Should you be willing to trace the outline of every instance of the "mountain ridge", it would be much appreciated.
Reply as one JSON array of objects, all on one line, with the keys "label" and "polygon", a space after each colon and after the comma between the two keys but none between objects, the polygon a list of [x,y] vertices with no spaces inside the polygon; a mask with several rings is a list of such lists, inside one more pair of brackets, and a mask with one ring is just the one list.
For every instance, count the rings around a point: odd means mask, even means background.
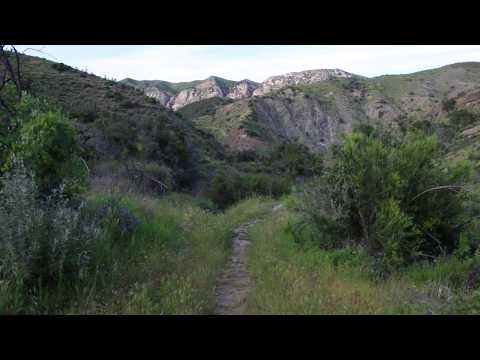
[{"label": "mountain ridge", "polygon": [[191,103],[207,99],[213,97],[225,97],[233,99],[241,99],[264,95],[278,89],[291,85],[305,84],[329,80],[335,78],[348,78],[358,76],[339,69],[315,69],[296,72],[290,72],[285,74],[268,77],[264,82],[258,83],[248,79],[244,79],[239,81],[234,81],[221,78],[217,76],[211,76],[203,80],[196,80],[191,82],[177,83],[171,83],[160,80],[135,80],[127,77],[119,82],[133,86],[144,91],[145,95],[156,99],[163,105],[173,110],[177,110]]},{"label": "mountain ridge", "polygon": [[[396,127],[408,126],[427,121],[432,126],[445,128],[447,123],[454,130],[457,113],[468,119],[474,119],[480,112],[480,61],[453,64],[409,74],[395,75],[384,75],[371,78],[356,76],[292,85],[275,89],[265,94],[225,104],[217,103],[216,108],[209,106],[208,113],[200,111],[204,102],[193,103],[179,110],[198,126],[214,134],[221,143],[232,151],[250,150],[259,145],[252,138],[268,143],[272,139],[284,139],[297,140],[316,152],[325,150],[331,145],[339,142],[343,133],[360,124],[380,124]],[[452,108],[447,110],[449,102]]]}]

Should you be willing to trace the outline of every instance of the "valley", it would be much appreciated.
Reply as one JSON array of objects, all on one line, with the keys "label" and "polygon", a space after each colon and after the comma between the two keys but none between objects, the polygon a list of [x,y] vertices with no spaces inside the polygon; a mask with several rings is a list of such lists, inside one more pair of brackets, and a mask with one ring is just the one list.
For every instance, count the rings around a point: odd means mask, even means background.
[{"label": "valley", "polygon": [[263,82],[229,80],[214,76],[189,82],[124,79],[118,82],[40,57],[3,52],[0,81],[0,233],[0,314],[477,314],[480,310],[480,223],[478,219],[480,155],[480,62],[463,62],[410,74],[367,77],[338,69],[316,69],[270,76]]}]

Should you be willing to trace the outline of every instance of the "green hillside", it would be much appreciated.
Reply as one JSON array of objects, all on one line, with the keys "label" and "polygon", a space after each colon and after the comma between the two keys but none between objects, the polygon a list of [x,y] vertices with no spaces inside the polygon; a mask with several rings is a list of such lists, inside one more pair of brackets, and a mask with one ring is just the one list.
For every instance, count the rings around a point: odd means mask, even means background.
[{"label": "green hillside", "polygon": [[221,147],[208,135],[180,118],[172,112],[144,95],[142,91],[129,86],[104,79],[72,68],[66,65],[31,56],[21,56],[21,65],[24,79],[29,85],[29,90],[33,95],[49,99],[58,104],[71,115],[80,134],[86,160],[106,173],[115,168],[121,167],[121,162],[129,160],[141,161],[144,165],[154,169],[165,165],[170,170],[172,178],[167,180],[181,186],[190,187],[202,177],[201,165],[210,158],[215,158],[222,153]]}]

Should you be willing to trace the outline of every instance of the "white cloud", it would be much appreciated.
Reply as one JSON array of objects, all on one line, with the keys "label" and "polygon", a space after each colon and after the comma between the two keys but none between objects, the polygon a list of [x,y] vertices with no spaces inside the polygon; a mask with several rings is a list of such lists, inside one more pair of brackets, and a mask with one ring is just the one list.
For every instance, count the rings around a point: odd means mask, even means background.
[{"label": "white cloud", "polygon": [[99,75],[106,74],[110,77],[114,77],[120,79],[127,77],[138,79],[160,79],[169,81],[189,81],[193,79],[197,73],[201,72],[201,66],[209,46],[161,46],[157,47],[151,47],[132,53],[121,56],[110,57],[90,60],[85,62],[85,66],[91,71]]},{"label": "white cloud", "polygon": [[[480,61],[480,46],[454,45],[425,46],[415,45],[388,45],[376,46],[366,45],[334,46],[199,46],[173,45],[169,46],[127,46],[117,47],[114,55],[111,50],[116,47],[102,46],[88,46],[88,51],[82,49],[80,56],[74,58],[75,64],[70,64],[88,70],[100,76],[106,75],[118,79],[129,77],[137,79],[158,79],[175,82],[203,79],[211,75],[215,75],[234,80],[240,80],[246,78],[260,82],[270,76],[295,71],[324,68],[338,68],[365,76],[406,73],[438,67],[456,62],[471,61]],[[62,47],[52,47],[52,54],[58,54],[53,51]],[[69,50],[75,49],[70,45]]]}]

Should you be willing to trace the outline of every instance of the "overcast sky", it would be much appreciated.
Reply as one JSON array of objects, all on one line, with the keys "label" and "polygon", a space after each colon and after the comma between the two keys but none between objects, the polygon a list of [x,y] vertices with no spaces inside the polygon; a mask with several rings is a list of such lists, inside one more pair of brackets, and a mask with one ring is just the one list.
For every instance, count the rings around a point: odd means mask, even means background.
[{"label": "overcast sky", "polygon": [[28,50],[27,54],[43,57],[92,72],[99,76],[105,76],[119,80],[128,77],[140,80],[163,80],[175,82],[204,79],[212,75],[238,81],[246,78],[259,82],[264,81],[269,76],[310,69],[337,68],[357,74],[369,77],[388,74],[402,74],[429,69],[457,62],[480,61],[480,46],[454,45],[376,45],[335,46],[327,45],[288,46],[270,45],[266,46],[218,45],[193,46],[185,45],[162,45],[148,46],[126,45],[119,46],[109,45],[17,45],[19,51],[27,48],[42,49],[47,55]]}]

